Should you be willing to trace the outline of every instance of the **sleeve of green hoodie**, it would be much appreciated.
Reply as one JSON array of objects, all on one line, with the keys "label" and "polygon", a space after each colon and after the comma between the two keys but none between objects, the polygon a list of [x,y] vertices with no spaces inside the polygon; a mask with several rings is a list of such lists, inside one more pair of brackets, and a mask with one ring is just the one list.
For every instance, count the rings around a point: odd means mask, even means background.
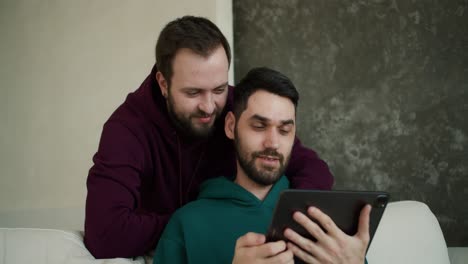
[{"label": "sleeve of green hoodie", "polygon": [[153,260],[153,264],[162,264],[166,263],[177,264],[184,264],[188,263],[185,244],[183,240],[183,236],[182,231],[180,227],[181,226],[177,224],[178,220],[173,217],[164,230],[162,235],[157,245],[154,255]]},{"label": "sleeve of green hoodie", "polygon": [[185,248],[179,241],[171,239],[165,238],[167,239],[161,239],[158,243],[157,249],[154,255],[153,264],[162,264],[166,263],[179,264],[183,264],[188,263],[185,252]]},{"label": "sleeve of green hoodie", "polygon": [[[153,258],[153,264],[162,264],[166,263],[177,264],[184,264],[188,263],[187,254],[185,244],[183,240],[182,228],[179,220],[179,216],[176,212],[173,216],[164,230],[160,240],[157,245]],[[366,257],[364,264],[368,264]]]}]

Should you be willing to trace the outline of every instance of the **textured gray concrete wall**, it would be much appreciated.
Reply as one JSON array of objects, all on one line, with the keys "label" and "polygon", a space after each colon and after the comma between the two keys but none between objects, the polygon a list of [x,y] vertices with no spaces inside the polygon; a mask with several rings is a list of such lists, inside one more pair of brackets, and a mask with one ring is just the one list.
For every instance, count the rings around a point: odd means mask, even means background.
[{"label": "textured gray concrete wall", "polygon": [[234,40],[236,81],[253,66],[268,66],[284,72],[293,80],[300,92],[298,134],[304,143],[317,151],[328,163],[336,178],[335,189],[385,190],[391,193],[393,201],[411,199],[426,202],[438,218],[449,246],[468,246],[468,121],[468,1],[422,0],[368,0],[352,1],[330,0],[255,0],[234,0]]}]

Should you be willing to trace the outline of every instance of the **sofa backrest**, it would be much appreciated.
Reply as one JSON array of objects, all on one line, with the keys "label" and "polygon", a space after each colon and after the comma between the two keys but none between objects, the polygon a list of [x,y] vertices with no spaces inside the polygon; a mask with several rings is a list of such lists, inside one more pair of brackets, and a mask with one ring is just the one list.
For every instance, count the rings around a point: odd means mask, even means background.
[{"label": "sofa backrest", "polygon": [[402,201],[389,203],[380,223],[368,252],[367,257],[369,263],[387,264],[406,263],[445,264],[450,264],[446,243],[438,221],[427,205],[423,203],[414,201]]}]

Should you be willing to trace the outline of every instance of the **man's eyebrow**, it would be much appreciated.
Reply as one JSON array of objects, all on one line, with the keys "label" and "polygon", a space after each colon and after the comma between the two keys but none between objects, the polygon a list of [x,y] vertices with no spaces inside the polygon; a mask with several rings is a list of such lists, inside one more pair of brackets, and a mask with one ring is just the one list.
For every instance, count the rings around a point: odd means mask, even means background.
[{"label": "man's eyebrow", "polygon": [[223,88],[228,86],[228,82],[226,82],[222,84],[212,89],[212,90],[220,88]]},{"label": "man's eyebrow", "polygon": [[254,114],[254,115],[249,118],[249,119],[254,120],[256,120],[266,123],[270,121],[270,119],[257,114]]},{"label": "man's eyebrow", "polygon": [[[249,118],[252,120],[257,120],[262,122],[267,123],[271,121],[270,119],[260,115],[256,114],[255,114]],[[281,122],[281,126],[290,125],[294,125],[294,121],[293,119],[289,119],[287,120],[283,120],[279,122]]]},{"label": "man's eyebrow", "polygon": [[292,119],[288,119],[290,120],[285,120],[281,121],[281,125],[283,126],[288,125],[294,125],[294,120]]},{"label": "man's eyebrow", "polygon": [[[184,87],[182,88],[180,89],[185,91],[188,90],[205,90],[205,89],[198,87]],[[209,90],[213,90],[221,88],[228,86],[228,82],[226,82],[222,84],[215,87]]]}]

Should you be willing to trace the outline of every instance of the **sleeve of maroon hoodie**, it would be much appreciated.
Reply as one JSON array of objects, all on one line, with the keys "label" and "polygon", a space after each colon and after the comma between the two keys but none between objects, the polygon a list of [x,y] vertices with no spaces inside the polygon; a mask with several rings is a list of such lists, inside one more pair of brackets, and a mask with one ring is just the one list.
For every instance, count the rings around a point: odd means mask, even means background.
[{"label": "sleeve of maroon hoodie", "polygon": [[146,212],[138,212],[134,210],[140,199],[139,191],[144,160],[142,145],[134,134],[120,123],[109,121],[104,126],[98,151],[93,159],[94,165],[90,170],[87,182],[88,192],[86,202],[85,235],[84,242],[89,251],[97,258],[131,257],[142,255],[154,247],[164,227],[167,223],[169,216]]},{"label": "sleeve of maroon hoodie", "polygon": [[290,161],[287,169],[285,173],[288,177],[291,183],[291,188],[304,189],[317,189],[328,190],[332,187],[334,180],[333,176],[330,171],[328,165],[322,160],[318,156],[314,151],[303,146],[298,138],[296,137],[292,151]]}]

